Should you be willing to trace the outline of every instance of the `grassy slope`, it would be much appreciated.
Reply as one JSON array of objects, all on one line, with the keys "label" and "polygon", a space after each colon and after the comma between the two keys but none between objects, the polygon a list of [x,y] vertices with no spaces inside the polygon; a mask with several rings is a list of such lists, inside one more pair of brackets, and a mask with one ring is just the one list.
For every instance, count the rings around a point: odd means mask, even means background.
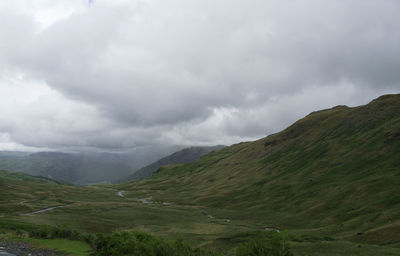
[{"label": "grassy slope", "polygon": [[[241,143],[209,154],[191,164],[169,166],[149,180],[112,185],[77,187],[46,182],[30,181],[25,178],[13,178],[6,174],[0,174],[0,217],[0,221],[15,220],[40,224],[65,225],[86,231],[105,232],[123,229],[139,229],[161,236],[171,238],[179,237],[201,246],[232,252],[231,248],[237,243],[260,234],[267,228],[289,230],[294,249],[297,254],[323,255],[400,255],[400,202],[399,198],[400,180],[400,145],[399,140],[400,128],[400,96],[384,96],[368,105],[355,108],[339,107],[313,113],[281,132],[254,142]],[[39,215],[23,216],[18,214],[58,205],[66,206]],[[156,203],[151,205],[143,205],[138,199],[151,196]],[[125,197],[121,198],[116,193],[123,189]],[[162,202],[171,202],[164,206]]]},{"label": "grassy slope", "polygon": [[281,132],[254,142],[241,143],[204,156],[198,161],[187,165],[170,166],[151,179],[141,183],[126,184],[124,190],[144,188],[152,190],[151,194],[160,200],[178,201],[182,204],[202,205],[213,208],[226,208],[237,212],[231,218],[252,220],[258,226],[274,226],[331,236],[335,238],[378,244],[400,245],[400,99],[400,95],[386,95],[365,106],[350,108],[343,106],[312,113]]},{"label": "grassy slope", "polygon": [[133,180],[139,180],[148,178],[152,176],[152,174],[156,172],[160,167],[167,165],[176,164],[180,164],[193,162],[197,160],[202,156],[214,150],[219,150],[225,146],[220,145],[215,146],[205,147],[195,147],[185,148],[161,159],[136,171],[132,174],[126,178],[120,180],[120,182],[127,182]]}]

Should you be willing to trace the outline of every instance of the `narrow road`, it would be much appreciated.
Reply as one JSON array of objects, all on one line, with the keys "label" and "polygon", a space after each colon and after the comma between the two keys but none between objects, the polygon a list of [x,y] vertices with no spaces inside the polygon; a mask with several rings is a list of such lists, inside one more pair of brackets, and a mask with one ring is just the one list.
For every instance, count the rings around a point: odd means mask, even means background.
[{"label": "narrow road", "polygon": [[22,214],[20,215],[25,216],[27,216],[37,214],[42,213],[53,210],[54,209],[61,208],[65,206],[54,206],[56,207],[51,207],[36,211],[30,213]]},{"label": "narrow road", "polygon": [[148,200],[144,198],[143,199],[139,199],[143,204],[147,204],[150,202],[146,201]]},{"label": "narrow road", "polygon": [[150,200],[151,198],[141,198],[142,199],[138,199],[143,203],[141,204],[153,204],[153,201],[149,201],[147,200],[149,199]]}]

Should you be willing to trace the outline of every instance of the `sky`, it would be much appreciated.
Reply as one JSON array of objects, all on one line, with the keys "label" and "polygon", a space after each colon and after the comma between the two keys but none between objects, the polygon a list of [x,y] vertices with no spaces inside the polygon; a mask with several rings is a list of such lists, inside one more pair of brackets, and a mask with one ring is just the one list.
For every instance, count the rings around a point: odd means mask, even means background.
[{"label": "sky", "polygon": [[355,106],[364,104],[381,95],[400,92],[400,0],[338,0],[332,1],[310,0],[167,0],[1,0],[0,5],[0,120],[0,150],[92,150],[113,151],[152,145],[206,145],[229,144],[257,139],[281,130],[310,112],[339,105]]}]

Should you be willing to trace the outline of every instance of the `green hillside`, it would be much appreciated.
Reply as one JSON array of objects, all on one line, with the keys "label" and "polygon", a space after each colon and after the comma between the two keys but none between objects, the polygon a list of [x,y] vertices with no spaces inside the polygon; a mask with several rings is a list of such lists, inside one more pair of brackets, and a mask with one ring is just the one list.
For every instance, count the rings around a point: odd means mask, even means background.
[{"label": "green hillside", "polygon": [[125,182],[130,181],[136,179],[142,179],[149,178],[154,173],[161,167],[167,165],[176,164],[180,164],[193,162],[197,160],[202,156],[214,150],[218,150],[226,146],[218,145],[217,146],[203,147],[192,147],[183,149],[161,159],[155,162],[136,171],[132,174],[126,178],[122,179],[121,178],[121,182]]},{"label": "green hillside", "polygon": [[124,189],[152,188],[153,197],[160,200],[178,201],[183,204],[192,204],[224,209],[239,210],[235,218],[250,219],[259,225],[278,227],[285,229],[305,229],[323,235],[354,241],[400,246],[400,95],[385,95],[367,105],[353,108],[342,106],[312,113],[281,132],[254,142],[241,143],[204,156],[199,161],[189,164],[167,167],[151,179],[141,183],[126,184]]},{"label": "green hillside", "polygon": [[[113,185],[77,186],[58,184],[49,180],[38,178],[15,177],[7,173],[0,173],[0,233],[24,225],[39,225],[62,226],[89,233],[139,230],[167,240],[181,238],[192,245],[229,255],[235,255],[235,247],[240,243],[253,239],[266,237],[285,229],[294,255],[400,255],[400,95],[385,95],[364,106],[351,108],[342,106],[312,113],[281,132],[253,142],[240,143],[205,155],[193,163],[165,166],[149,179]],[[40,214],[28,214],[35,211],[56,206],[63,206]]]}]

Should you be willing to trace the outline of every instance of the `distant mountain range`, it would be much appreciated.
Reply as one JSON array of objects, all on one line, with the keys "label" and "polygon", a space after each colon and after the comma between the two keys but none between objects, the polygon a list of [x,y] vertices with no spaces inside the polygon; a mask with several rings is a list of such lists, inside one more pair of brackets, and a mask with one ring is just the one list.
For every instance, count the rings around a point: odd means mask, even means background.
[{"label": "distant mountain range", "polygon": [[144,147],[123,153],[74,153],[52,152],[40,152],[36,153],[22,152],[10,152],[6,151],[0,152],[0,169],[17,172],[22,172],[36,176],[40,176],[53,179],[64,182],[76,184],[109,183],[130,175],[134,171],[155,161],[165,156],[183,148],[182,146],[162,146],[158,147]]},{"label": "distant mountain range", "polygon": [[194,147],[186,148],[174,153],[159,160],[155,162],[136,171],[132,174],[126,178],[120,180],[119,182],[124,182],[136,179],[137,180],[144,179],[149,177],[161,167],[166,165],[177,164],[191,163],[197,160],[202,156],[212,151],[221,149],[226,146],[220,145],[215,146],[205,147]]},{"label": "distant mountain range", "polygon": [[224,146],[206,147],[192,147],[181,150],[183,146],[164,146],[162,147],[152,147],[140,148],[130,152],[120,153],[79,153],[45,152],[32,153],[24,152],[10,152],[6,151],[0,152],[0,169],[17,172],[23,172],[31,175],[44,177],[64,182],[81,185],[100,183],[110,183],[135,179],[142,179],[148,177],[160,167],[164,165],[193,162],[203,155],[213,150],[222,148]]}]

